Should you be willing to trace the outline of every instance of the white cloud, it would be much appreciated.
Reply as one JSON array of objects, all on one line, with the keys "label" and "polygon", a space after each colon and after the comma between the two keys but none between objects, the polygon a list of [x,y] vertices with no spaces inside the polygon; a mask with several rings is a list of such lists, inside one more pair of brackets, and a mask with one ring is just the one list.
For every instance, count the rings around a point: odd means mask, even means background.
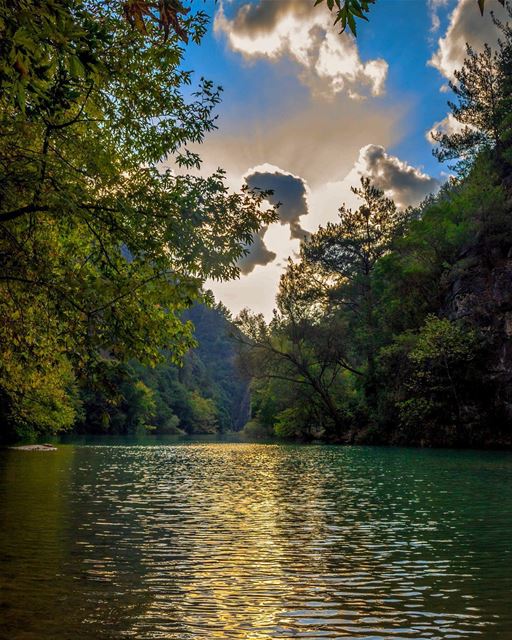
[{"label": "white cloud", "polygon": [[430,30],[432,34],[438,31],[441,25],[441,21],[439,15],[439,10],[447,6],[450,0],[427,0],[428,8],[431,21],[431,26]]},{"label": "white cloud", "polygon": [[[477,50],[481,50],[485,42],[494,47],[498,38],[498,31],[492,20],[489,9],[492,0],[487,0],[485,14],[482,18],[476,0],[459,0],[451,15],[446,34],[438,40],[438,46],[429,63],[448,79],[453,79],[455,70],[460,68],[466,55],[466,42]],[[492,9],[498,19],[506,20],[507,12],[497,1],[493,0]]]},{"label": "white cloud", "polygon": [[282,0],[275,2],[260,0],[255,4],[247,3],[241,6],[232,19],[227,18],[222,2],[215,18],[214,26],[216,33],[224,34],[231,49],[240,53],[247,59],[264,58],[274,61],[287,57],[300,66],[300,78],[316,94],[335,94],[343,91],[357,99],[369,94],[378,96],[384,93],[388,67],[387,61],[380,58],[362,62],[355,38],[347,33],[340,35],[331,23],[332,18],[326,10],[315,9],[311,0]]},{"label": "white cloud", "polygon": [[265,235],[265,243],[267,250],[277,255],[278,257],[265,266],[255,265],[248,275],[244,275],[238,279],[226,282],[208,281],[205,286],[213,291],[216,299],[221,300],[236,316],[242,309],[247,307],[257,313],[263,313],[268,320],[272,317],[272,311],[275,306],[275,296],[277,292],[280,278],[285,268],[288,256],[293,255],[298,251],[300,243],[298,239],[290,240],[288,228],[275,223],[269,227]]},{"label": "white cloud", "polygon": [[437,133],[451,134],[455,133],[459,133],[466,127],[458,122],[455,118],[451,112],[445,118],[440,121],[435,123],[432,127],[426,134],[426,138],[428,142],[435,145],[435,141],[432,136]]},{"label": "white cloud", "polygon": [[368,176],[374,185],[381,189],[401,207],[418,204],[429,194],[439,188],[439,181],[395,156],[387,153],[383,146],[370,144],[362,147],[352,167],[342,180],[328,182],[312,191],[310,198],[310,215],[308,219],[308,228],[312,230],[320,225],[324,226],[328,222],[336,221],[339,207],[343,204],[350,208],[357,208],[360,204],[360,200],[351,192],[351,187],[360,185],[361,176]]}]

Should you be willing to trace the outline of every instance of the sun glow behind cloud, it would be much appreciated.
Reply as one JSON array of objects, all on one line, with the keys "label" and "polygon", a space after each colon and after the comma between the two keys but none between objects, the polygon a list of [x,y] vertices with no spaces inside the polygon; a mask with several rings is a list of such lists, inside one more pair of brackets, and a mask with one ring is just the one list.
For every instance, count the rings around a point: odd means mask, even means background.
[{"label": "sun glow behind cloud", "polygon": [[377,145],[367,145],[359,150],[349,171],[340,180],[323,183],[312,189],[300,178],[271,165],[265,165],[250,169],[245,177],[260,177],[259,183],[265,186],[265,179],[272,180],[266,185],[280,186],[276,179],[284,179],[281,190],[275,189],[275,200],[283,201],[283,211],[280,221],[271,225],[257,238],[247,257],[241,261],[242,277],[236,281],[221,283],[207,283],[212,290],[235,314],[246,306],[270,319],[274,305],[274,296],[289,257],[296,257],[300,247],[299,233],[294,234],[292,225],[299,221],[305,236],[320,226],[337,219],[339,207],[344,204],[355,209],[360,204],[350,188],[359,185],[361,176],[370,176],[372,182],[403,207],[419,203],[424,197],[439,187],[439,181],[416,168],[387,153],[384,147]]},{"label": "sun glow behind cloud", "polygon": [[[275,188],[272,179],[304,186],[305,205],[292,223],[284,218],[259,232],[248,256],[240,262],[244,274],[237,282],[209,283],[217,297],[236,313],[247,306],[270,317],[279,280],[289,257],[297,257],[301,234],[316,231],[320,225],[337,220],[339,206],[357,207],[358,203],[350,187],[359,185],[361,175],[367,175],[402,207],[417,204],[427,195],[439,188],[440,180],[423,166],[419,154],[397,153],[397,148],[415,125],[414,102],[407,93],[397,94],[392,87],[392,60],[388,60],[388,48],[373,45],[362,30],[357,40],[332,28],[332,16],[322,7],[314,8],[311,0],[251,1],[218,2],[214,23],[216,47],[222,47],[231,68],[237,67],[236,82],[229,87],[240,108],[229,107],[229,117],[224,119],[221,108],[218,131],[208,136],[199,151],[204,160],[203,170],[206,174],[220,166],[226,169],[229,185],[236,189],[257,173],[263,188],[274,188],[277,200],[284,203],[282,211],[295,208],[297,198]],[[454,0],[425,0],[423,74],[435,79],[435,92],[443,82],[428,62],[441,47],[441,39],[450,39],[448,32],[435,44],[432,40],[434,30],[449,29]],[[425,138],[425,131],[445,116],[439,110],[414,133],[429,155],[431,149]],[[407,55],[395,49],[393,54],[400,69],[409,64]],[[245,109],[243,81],[251,94],[251,108]],[[379,35],[387,31],[378,26]],[[423,88],[416,82],[418,94]],[[369,31],[374,24],[373,13]]]}]

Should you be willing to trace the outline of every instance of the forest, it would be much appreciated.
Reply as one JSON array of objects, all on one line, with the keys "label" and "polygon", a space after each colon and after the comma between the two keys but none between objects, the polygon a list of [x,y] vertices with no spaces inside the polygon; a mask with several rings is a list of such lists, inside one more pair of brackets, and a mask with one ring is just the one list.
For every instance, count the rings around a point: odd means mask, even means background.
[{"label": "forest", "polygon": [[[202,10],[191,12],[178,2],[163,3],[154,10],[142,2],[117,3],[18,0],[0,4],[0,191],[0,389],[1,439],[9,441],[64,432],[110,434],[243,432],[248,436],[348,443],[487,447],[512,446],[512,27],[495,19],[501,35],[497,47],[477,51],[470,48],[450,87],[454,97],[449,104],[456,128],[436,135],[435,154],[451,171],[443,186],[417,206],[400,208],[366,176],[352,188],[360,203],[354,210],[340,203],[339,220],[322,226],[301,244],[299,257],[290,260],[281,278],[272,320],[244,309],[236,318],[206,290],[205,281],[238,278],[240,263],[261,227],[277,219],[279,204],[269,207],[267,191],[247,187],[232,192],[221,169],[206,178],[194,171],[202,166],[196,147],[214,127],[221,88],[182,69],[185,43],[202,41],[209,19]],[[355,9],[347,1],[335,19],[356,33],[355,18],[364,19],[371,3]],[[161,158],[172,158],[174,168],[161,169]]]},{"label": "forest", "polygon": [[267,323],[261,315],[242,312],[239,323],[245,337],[242,358],[253,379],[253,413],[249,429],[254,433],[274,433],[282,437],[355,443],[430,446],[510,446],[512,442],[512,79],[512,28],[494,19],[502,37],[495,51],[488,44],[480,53],[467,46],[465,62],[449,86],[455,97],[449,104],[456,127],[453,131],[434,134],[437,145],[433,153],[442,162],[448,161],[453,172],[441,189],[414,208],[400,209],[365,177],[352,189],[361,204],[355,211],[341,205],[338,222],[322,227],[302,244],[298,261],[291,261],[281,280],[273,319]]}]

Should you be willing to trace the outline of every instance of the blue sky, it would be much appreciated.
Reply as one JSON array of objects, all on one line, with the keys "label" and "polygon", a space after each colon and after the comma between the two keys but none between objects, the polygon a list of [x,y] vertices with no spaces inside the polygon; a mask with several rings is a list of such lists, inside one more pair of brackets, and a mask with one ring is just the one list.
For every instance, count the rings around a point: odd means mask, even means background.
[{"label": "blue sky", "polygon": [[[270,316],[279,279],[288,256],[295,256],[300,246],[300,233],[314,232],[319,225],[335,219],[342,201],[357,207],[349,188],[365,173],[401,206],[415,204],[442,182],[448,172],[432,155],[432,146],[427,139],[427,131],[447,117],[447,80],[463,60],[466,40],[477,48],[496,39],[495,30],[488,14],[481,18],[475,0],[377,0],[371,10],[369,23],[360,23],[357,40],[347,33],[341,35],[330,26],[332,19],[324,4],[313,9],[313,0],[224,0],[220,2],[194,0],[193,6],[211,14],[211,27],[200,46],[188,46],[185,66],[223,86],[223,100],[218,109],[218,131],[208,136],[200,149],[205,174],[222,165],[226,170],[229,185],[236,189],[245,181],[260,180],[262,189],[271,184],[284,206],[280,222],[261,232],[244,264],[241,279],[228,283],[209,283],[216,296],[236,313],[246,306]],[[502,9],[496,0],[486,0],[498,15]],[[440,127],[453,125],[446,121]]]}]

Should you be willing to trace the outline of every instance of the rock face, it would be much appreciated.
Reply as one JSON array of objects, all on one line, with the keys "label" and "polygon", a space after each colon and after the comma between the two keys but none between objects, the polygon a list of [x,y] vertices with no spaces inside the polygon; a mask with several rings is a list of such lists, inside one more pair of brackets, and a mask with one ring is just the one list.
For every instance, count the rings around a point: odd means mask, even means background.
[{"label": "rock face", "polygon": [[496,444],[512,442],[512,243],[503,241],[490,245],[482,242],[474,245],[462,254],[459,261],[451,272],[447,282],[447,292],[442,313],[452,320],[464,320],[479,330],[484,339],[482,366],[482,397],[477,399],[476,409],[483,421],[487,423],[487,440],[497,438]]},{"label": "rock face", "polygon": [[57,451],[57,448],[50,444],[34,444],[30,445],[27,445],[10,447],[11,449],[27,451]]}]

